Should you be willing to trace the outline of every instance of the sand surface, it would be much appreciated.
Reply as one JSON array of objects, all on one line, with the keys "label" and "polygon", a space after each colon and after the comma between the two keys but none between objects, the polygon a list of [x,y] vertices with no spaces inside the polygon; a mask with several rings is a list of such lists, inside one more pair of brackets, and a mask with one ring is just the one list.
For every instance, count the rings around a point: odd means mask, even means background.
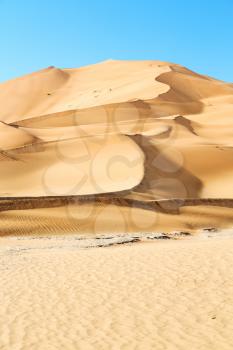
[{"label": "sand surface", "polygon": [[233,259],[233,246],[232,231],[224,231],[209,239],[206,234],[193,238],[136,243],[106,248],[86,248],[76,240],[79,236],[71,236],[39,238],[2,238],[0,244],[1,296],[0,311],[1,318],[0,329],[0,348],[4,350],[75,349],[159,349],[188,349],[197,350],[233,349],[233,272],[231,267]]},{"label": "sand surface", "polygon": [[[52,67],[0,84],[0,217],[1,221],[0,234],[57,233],[68,233],[82,231],[89,233],[111,232],[114,227],[116,232],[143,232],[160,230],[163,225],[165,229],[177,225],[176,229],[198,229],[209,225],[210,213],[215,213],[218,227],[228,227],[232,225],[233,188],[232,184],[233,168],[233,85],[191,71],[179,65],[161,61],[108,61],[75,69],[61,69]],[[179,203],[171,208],[160,201],[178,199]],[[187,201],[193,200],[196,219],[191,208],[187,208]],[[70,195],[78,198],[76,203],[69,199]],[[16,198],[25,198],[21,202]],[[214,201],[206,203],[209,198]],[[55,206],[54,197],[58,200]]]},{"label": "sand surface", "polygon": [[177,64],[157,61],[108,61],[71,70],[52,67],[0,84],[0,321],[0,350],[77,349],[85,350],[138,349],[216,350],[233,349],[233,181],[233,85],[191,71]]}]

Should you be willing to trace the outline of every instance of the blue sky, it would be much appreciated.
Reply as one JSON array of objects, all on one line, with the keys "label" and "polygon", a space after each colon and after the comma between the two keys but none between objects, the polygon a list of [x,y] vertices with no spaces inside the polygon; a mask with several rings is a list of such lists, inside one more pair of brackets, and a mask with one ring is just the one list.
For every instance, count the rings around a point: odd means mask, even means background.
[{"label": "blue sky", "polygon": [[173,62],[181,64],[200,73],[210,75],[220,79],[233,82],[233,0],[227,0],[153,0],[113,0],[55,0],[42,0],[38,1],[28,0],[0,0],[0,82],[9,79],[52,65],[59,67],[76,67],[94,63],[111,58],[131,60],[155,59]]}]

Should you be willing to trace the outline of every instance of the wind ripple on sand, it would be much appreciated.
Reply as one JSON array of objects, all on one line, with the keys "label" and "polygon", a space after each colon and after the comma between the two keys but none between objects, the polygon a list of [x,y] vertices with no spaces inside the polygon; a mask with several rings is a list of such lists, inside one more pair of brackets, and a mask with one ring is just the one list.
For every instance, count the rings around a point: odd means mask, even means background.
[{"label": "wind ripple on sand", "polygon": [[219,239],[157,242],[128,246],[75,251],[72,247],[65,245],[61,248],[43,249],[43,238],[38,245],[42,247],[36,250],[22,250],[28,246],[25,242],[20,251],[14,250],[15,241],[8,240],[8,250],[0,248],[1,261],[0,269],[2,285],[0,291],[0,313],[3,320],[0,325],[0,348],[4,350],[13,349],[78,349],[82,350],[111,349],[174,349],[185,350],[190,347],[194,350],[205,349],[232,349],[233,277],[232,271],[229,267],[233,258],[233,241],[229,238],[223,240]]}]

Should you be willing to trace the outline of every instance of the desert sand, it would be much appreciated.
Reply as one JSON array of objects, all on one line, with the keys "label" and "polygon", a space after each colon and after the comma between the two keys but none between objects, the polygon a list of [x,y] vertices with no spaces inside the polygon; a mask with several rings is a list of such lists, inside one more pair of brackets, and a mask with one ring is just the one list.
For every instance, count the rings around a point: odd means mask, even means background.
[{"label": "desert sand", "polygon": [[233,259],[233,241],[232,232],[227,235],[222,232],[215,238],[197,238],[136,243],[129,245],[104,248],[88,248],[77,240],[79,236],[36,238],[4,238],[0,246],[1,264],[0,345],[1,350],[31,349],[70,349],[92,350],[101,349],[105,350],[114,349],[161,349],[198,350],[232,349],[233,343],[232,331],[233,327],[233,272],[231,267]]},{"label": "desert sand", "polygon": [[232,349],[233,345],[233,288],[232,281],[233,241],[232,237],[233,217],[233,85],[194,72],[177,64],[157,61],[118,61],[110,60],[86,67],[67,69],[51,67],[0,84],[0,267],[1,271],[0,306],[0,350],[59,349],[201,349]]}]

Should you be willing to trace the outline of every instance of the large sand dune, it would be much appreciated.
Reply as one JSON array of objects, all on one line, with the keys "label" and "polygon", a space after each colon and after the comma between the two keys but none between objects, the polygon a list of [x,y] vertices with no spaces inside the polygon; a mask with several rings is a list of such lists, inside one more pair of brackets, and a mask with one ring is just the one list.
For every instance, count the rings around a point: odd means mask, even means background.
[{"label": "large sand dune", "polygon": [[[57,231],[64,233],[78,231],[84,220],[92,233],[94,228],[90,223],[97,222],[98,232],[107,231],[119,226],[119,215],[110,214],[113,207],[121,213],[124,231],[155,230],[164,226],[156,218],[161,217],[165,228],[173,223],[180,228],[189,228],[189,208],[185,209],[188,200],[193,200],[195,210],[199,209],[202,219],[192,223],[192,230],[205,224],[213,202],[206,204],[205,199],[214,199],[215,210],[218,206],[218,226],[227,226],[231,223],[233,188],[232,184],[233,168],[232,138],[233,134],[233,85],[198,74],[178,65],[156,61],[111,61],[76,69],[59,69],[52,67],[0,84],[0,195],[2,199],[12,198],[11,206],[1,205],[1,234],[37,232],[37,226],[30,226],[27,222],[44,222],[43,233]],[[76,205],[58,198],[57,207],[48,198],[52,196],[58,197],[78,196]],[[176,209],[169,210],[169,203],[165,201],[163,213],[158,201],[179,199]],[[16,198],[33,199],[33,206],[24,206],[25,200],[21,202]],[[140,218],[138,227],[130,216]],[[87,209],[91,202],[96,214]],[[105,218],[110,215],[111,223]]]}]

